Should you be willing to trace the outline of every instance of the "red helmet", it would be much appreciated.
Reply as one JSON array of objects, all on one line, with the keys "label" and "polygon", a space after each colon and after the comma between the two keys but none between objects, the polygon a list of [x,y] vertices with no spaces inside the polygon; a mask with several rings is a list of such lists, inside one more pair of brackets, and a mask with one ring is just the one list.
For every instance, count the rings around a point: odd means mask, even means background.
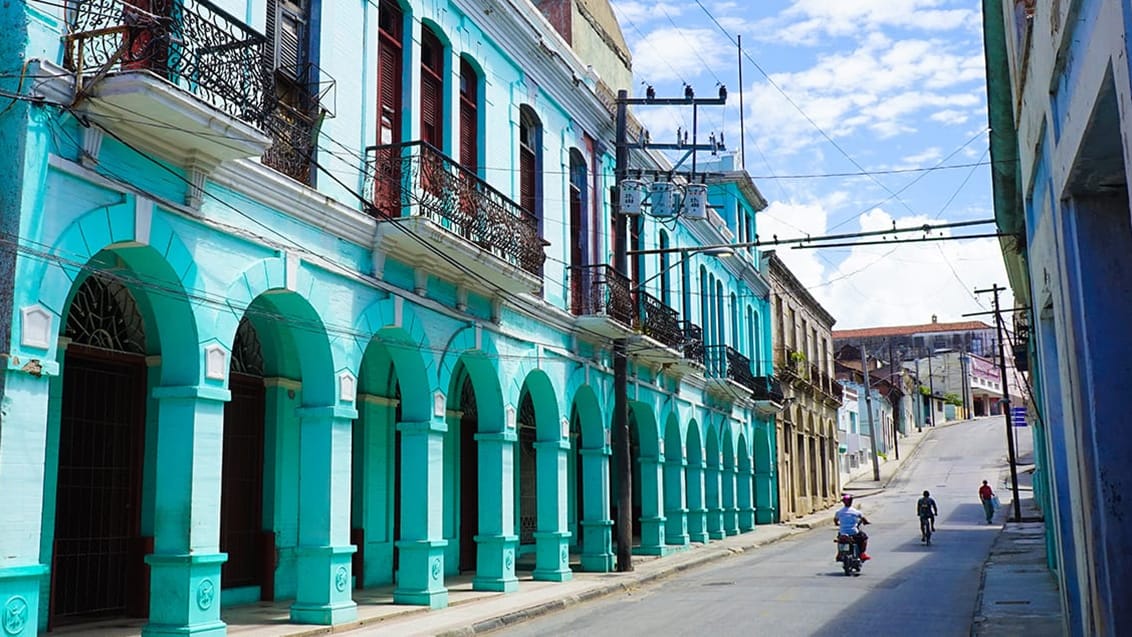
[{"label": "red helmet", "polygon": [[853,500],[853,495],[846,493],[841,498],[842,502],[847,506],[852,504]]}]

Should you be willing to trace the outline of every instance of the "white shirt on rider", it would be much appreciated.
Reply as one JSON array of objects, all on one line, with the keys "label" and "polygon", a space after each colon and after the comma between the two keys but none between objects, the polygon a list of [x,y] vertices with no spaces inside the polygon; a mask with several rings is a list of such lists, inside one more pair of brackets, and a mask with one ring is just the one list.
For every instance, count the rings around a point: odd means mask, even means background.
[{"label": "white shirt on rider", "polygon": [[855,535],[858,531],[858,526],[863,515],[859,510],[849,506],[843,506],[835,515],[835,520],[839,526],[839,533],[846,535]]}]

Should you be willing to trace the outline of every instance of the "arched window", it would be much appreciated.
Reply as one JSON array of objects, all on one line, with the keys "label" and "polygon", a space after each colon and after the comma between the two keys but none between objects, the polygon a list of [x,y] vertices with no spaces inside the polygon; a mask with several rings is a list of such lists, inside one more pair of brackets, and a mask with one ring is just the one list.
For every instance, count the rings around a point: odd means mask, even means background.
[{"label": "arched window", "polygon": [[444,121],[444,48],[440,40],[428,26],[422,28],[420,77],[421,85],[420,110],[420,139],[425,142],[439,149],[443,149]]},{"label": "arched window", "polygon": [[479,151],[478,136],[479,76],[467,59],[461,59],[460,72],[460,131],[459,158],[461,165],[473,173],[478,173]]},{"label": "arched window", "polygon": [[736,294],[733,291],[730,295],[730,301],[731,343],[736,350],[742,350],[741,327],[739,317],[739,311],[738,302]]},{"label": "arched window", "polygon": [[570,266],[586,266],[586,243],[588,234],[585,222],[587,218],[586,210],[588,170],[583,155],[576,149],[571,149],[569,159],[569,204],[571,239]]},{"label": "arched window", "polygon": [[519,184],[520,206],[537,218],[540,237],[542,233],[542,126],[537,116],[529,106],[523,105],[520,109],[519,154]]},{"label": "arched window", "polygon": [[382,145],[399,144],[401,140],[401,106],[403,50],[403,27],[404,15],[395,0],[382,0],[379,9],[378,83],[377,87],[379,116],[377,144]]}]

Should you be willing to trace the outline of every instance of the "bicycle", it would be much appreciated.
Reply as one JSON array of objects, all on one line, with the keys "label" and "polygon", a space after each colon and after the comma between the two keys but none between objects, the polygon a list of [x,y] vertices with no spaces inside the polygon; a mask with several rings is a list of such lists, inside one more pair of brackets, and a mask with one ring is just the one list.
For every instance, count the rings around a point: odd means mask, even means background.
[{"label": "bicycle", "polygon": [[920,517],[921,542],[931,546],[932,525],[930,517]]}]

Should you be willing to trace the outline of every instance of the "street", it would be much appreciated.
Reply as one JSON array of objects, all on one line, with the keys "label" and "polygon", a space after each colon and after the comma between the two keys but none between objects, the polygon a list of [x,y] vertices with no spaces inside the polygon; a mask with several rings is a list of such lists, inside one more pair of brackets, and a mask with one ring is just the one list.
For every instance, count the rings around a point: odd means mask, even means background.
[{"label": "street", "polygon": [[[507,635],[584,634],[588,636],[746,634],[758,629],[774,635],[968,635],[979,589],[981,569],[1007,511],[998,510],[995,524],[987,525],[976,492],[983,479],[990,481],[1006,508],[1011,498],[1001,478],[1007,474],[1003,419],[997,416],[934,429],[884,490],[860,497],[855,504],[872,522],[868,527],[870,560],[859,577],[845,577],[834,559],[834,523],[804,533],[713,566],[668,579],[658,585],[614,596],[504,631]],[[924,489],[929,489],[940,507],[932,547],[921,544],[914,503]],[[1028,430],[1018,440],[1027,453],[1030,447]]]}]

